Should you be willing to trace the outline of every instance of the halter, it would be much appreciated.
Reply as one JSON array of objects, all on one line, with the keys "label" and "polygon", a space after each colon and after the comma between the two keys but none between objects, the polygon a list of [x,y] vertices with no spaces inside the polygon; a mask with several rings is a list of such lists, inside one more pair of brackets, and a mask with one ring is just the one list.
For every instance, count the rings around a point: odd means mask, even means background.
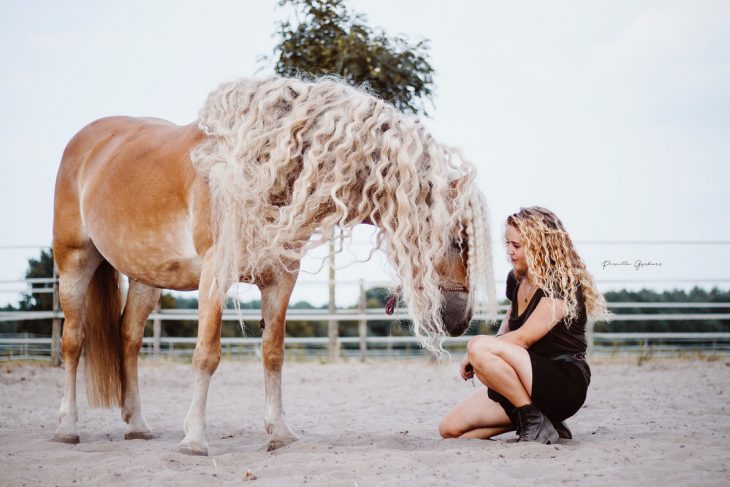
[{"label": "halter", "polygon": [[[398,286],[395,292],[391,296],[386,303],[385,307],[385,311],[387,315],[392,315],[394,312],[396,304],[397,304],[398,296],[401,291],[401,286]],[[469,288],[466,286],[456,285],[451,286],[439,286],[439,290],[443,292],[469,292]]]}]

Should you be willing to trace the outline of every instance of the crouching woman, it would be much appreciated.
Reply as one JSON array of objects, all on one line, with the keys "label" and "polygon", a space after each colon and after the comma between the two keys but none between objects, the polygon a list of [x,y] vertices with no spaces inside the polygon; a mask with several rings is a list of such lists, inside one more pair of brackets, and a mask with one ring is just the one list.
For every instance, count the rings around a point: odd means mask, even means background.
[{"label": "crouching woman", "polygon": [[529,207],[509,216],[506,222],[505,243],[512,268],[507,277],[506,295],[511,304],[496,336],[476,336],[468,343],[467,354],[460,365],[462,379],[466,380],[476,376],[488,389],[479,388],[449,411],[440,423],[440,434],[445,438],[489,438],[508,431],[516,430],[520,440],[554,444],[559,438],[571,438],[572,434],[563,421],[576,413],[585,401],[591,373],[585,358],[586,346],[585,332],[587,319],[607,319],[606,302],[598,290],[563,225],[555,214],[541,207]]}]

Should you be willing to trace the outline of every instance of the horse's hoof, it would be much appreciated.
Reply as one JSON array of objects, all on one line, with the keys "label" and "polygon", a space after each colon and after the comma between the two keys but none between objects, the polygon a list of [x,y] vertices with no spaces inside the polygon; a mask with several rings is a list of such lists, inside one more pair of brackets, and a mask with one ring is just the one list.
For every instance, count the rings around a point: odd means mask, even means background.
[{"label": "horse's hoof", "polygon": [[73,435],[57,433],[53,435],[52,441],[70,444],[77,444],[80,442],[79,435]]},{"label": "horse's hoof", "polygon": [[267,443],[265,450],[269,452],[274,451],[278,449],[288,445],[298,440],[295,436],[294,438],[271,438]]},{"label": "horse's hoof", "polygon": [[181,443],[177,446],[176,451],[183,454],[194,456],[208,456],[208,451],[207,447],[198,445],[194,445]]},{"label": "horse's hoof", "polygon": [[146,440],[150,440],[156,438],[155,434],[151,432],[137,431],[139,432],[128,432],[124,434],[124,440],[133,440],[137,439]]}]

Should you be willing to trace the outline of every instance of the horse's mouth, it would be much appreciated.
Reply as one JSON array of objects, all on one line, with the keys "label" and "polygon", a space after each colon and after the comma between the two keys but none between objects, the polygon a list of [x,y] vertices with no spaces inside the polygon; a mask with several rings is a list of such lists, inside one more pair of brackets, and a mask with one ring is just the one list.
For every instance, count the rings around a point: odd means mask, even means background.
[{"label": "horse's mouth", "polygon": [[463,335],[468,328],[473,314],[471,309],[467,309],[468,297],[468,293],[461,291],[446,291],[443,293],[444,305],[442,309],[442,319],[445,330],[449,336],[454,337]]}]

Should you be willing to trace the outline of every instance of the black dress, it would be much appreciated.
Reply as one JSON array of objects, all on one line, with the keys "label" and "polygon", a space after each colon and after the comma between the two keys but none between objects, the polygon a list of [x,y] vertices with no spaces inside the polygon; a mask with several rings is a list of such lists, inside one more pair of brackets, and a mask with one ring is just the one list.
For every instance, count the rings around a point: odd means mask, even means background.
[{"label": "black dress", "polygon": [[[566,326],[565,320],[561,320],[543,337],[527,349],[531,361],[533,378],[531,399],[542,411],[547,416],[554,421],[561,421],[575,414],[585,401],[591,373],[587,362],[573,358],[559,359],[568,355],[586,353],[585,329],[587,316],[582,292],[579,288],[578,297],[579,317],[571,323],[570,327]],[[512,303],[512,309],[509,318],[509,331],[513,331],[521,327],[527,320],[545,294],[543,290],[538,288],[524,312],[518,316],[517,296],[518,282],[512,269],[507,277],[506,296]],[[515,406],[497,391],[489,390],[487,396],[500,403],[509,417],[513,417]]]}]

